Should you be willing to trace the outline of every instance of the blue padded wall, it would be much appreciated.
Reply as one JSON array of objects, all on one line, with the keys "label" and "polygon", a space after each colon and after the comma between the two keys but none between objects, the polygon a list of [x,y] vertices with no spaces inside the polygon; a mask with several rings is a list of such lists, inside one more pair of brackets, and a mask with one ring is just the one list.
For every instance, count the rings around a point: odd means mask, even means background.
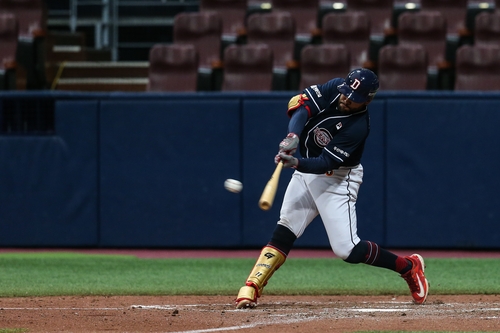
[{"label": "blue padded wall", "polygon": [[98,246],[97,179],[97,138],[96,127],[98,102],[92,101],[58,101],[55,105],[55,136],[0,136],[0,182],[1,186],[0,197],[0,246]]},{"label": "blue padded wall", "polygon": [[206,246],[213,247],[236,246],[240,244],[241,216],[241,196],[225,191],[223,184],[226,178],[241,178],[240,157],[240,114],[238,98],[171,98],[167,96],[157,100],[117,100],[103,101],[101,105],[100,132],[101,168],[100,172],[101,246],[140,247],[187,247]]},{"label": "blue padded wall", "polygon": [[500,123],[499,98],[490,99],[474,95],[473,98],[454,96],[450,98],[428,97],[399,99],[395,97],[387,102],[387,245],[395,247],[484,248],[498,247],[500,243],[500,207],[498,199],[498,192],[500,161],[500,132],[497,127]]}]

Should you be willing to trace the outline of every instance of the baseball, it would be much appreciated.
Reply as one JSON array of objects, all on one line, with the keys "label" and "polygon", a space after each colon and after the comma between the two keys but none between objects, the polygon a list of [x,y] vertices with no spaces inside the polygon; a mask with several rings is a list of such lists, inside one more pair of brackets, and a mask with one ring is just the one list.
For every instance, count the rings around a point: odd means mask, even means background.
[{"label": "baseball", "polygon": [[243,185],[240,181],[233,179],[226,179],[224,183],[224,185],[225,189],[231,192],[235,193],[239,193],[242,189]]}]

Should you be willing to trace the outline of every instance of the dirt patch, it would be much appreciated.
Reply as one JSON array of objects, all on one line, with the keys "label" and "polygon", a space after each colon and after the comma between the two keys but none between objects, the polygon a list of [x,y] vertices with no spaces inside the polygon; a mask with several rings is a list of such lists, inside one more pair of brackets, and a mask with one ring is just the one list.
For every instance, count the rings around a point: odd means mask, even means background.
[{"label": "dirt patch", "polygon": [[403,330],[462,331],[487,332],[500,331],[500,295],[434,296],[430,295],[425,305],[414,305],[408,297],[321,296],[264,296],[260,299],[259,307],[251,310],[236,310],[233,303],[234,297],[226,296],[182,296],[146,297],[142,296],[110,297],[76,297],[4,298],[0,299],[0,328],[27,328],[31,332],[180,332],[188,333],[231,332],[245,333],[250,332],[275,333],[290,332],[348,332],[372,330]]}]

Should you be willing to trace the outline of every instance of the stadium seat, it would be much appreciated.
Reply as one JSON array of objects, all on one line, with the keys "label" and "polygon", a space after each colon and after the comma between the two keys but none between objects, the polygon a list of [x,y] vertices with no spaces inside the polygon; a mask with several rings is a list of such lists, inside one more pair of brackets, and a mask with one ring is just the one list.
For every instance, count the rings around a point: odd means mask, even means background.
[{"label": "stadium seat", "polygon": [[255,13],[249,16],[247,20],[247,43],[251,44],[255,43],[268,45],[272,51],[273,55],[273,64],[274,80],[275,84],[272,90],[287,90],[289,87],[289,74],[294,70],[298,70],[298,62],[295,55],[295,23],[292,16],[289,12],[281,12],[260,13]]},{"label": "stadium seat", "polygon": [[272,0],[272,11],[286,11],[290,13],[294,20],[296,28],[295,32],[297,40],[311,41],[313,37],[319,35],[318,22],[319,0]]},{"label": "stadium seat", "polygon": [[166,91],[193,92],[197,90],[198,64],[198,55],[195,46],[191,44],[157,44],[151,48],[149,56],[149,70],[147,91]]},{"label": "stadium seat", "polygon": [[272,49],[266,44],[253,43],[243,45],[233,44],[228,46],[224,51],[224,66],[222,87],[221,91],[271,91],[273,78],[273,58]]},{"label": "stadium seat", "polygon": [[446,60],[446,23],[442,14],[438,11],[426,11],[422,10],[418,12],[406,12],[401,14],[398,20],[398,44],[419,44],[423,45],[428,55],[428,59],[429,67],[436,69],[441,69],[448,68],[452,65]]},{"label": "stadium seat", "polygon": [[0,90],[12,90],[16,89],[16,72],[17,66],[16,59],[16,55],[18,43],[18,20],[14,14],[6,13],[1,13],[0,18]]},{"label": "stadium seat", "polygon": [[299,89],[301,90],[314,84],[322,84],[333,78],[340,77],[344,77],[350,70],[350,59],[349,52],[346,46],[342,44],[321,44],[317,45],[307,45],[301,50],[300,79]]},{"label": "stadium seat", "polygon": [[222,21],[221,17],[217,12],[209,11],[204,12],[183,12],[176,15],[174,19],[173,36],[173,42],[181,44],[194,44],[199,56],[199,68],[206,68],[211,69],[221,66],[221,49]]},{"label": "stadium seat", "polygon": [[241,37],[246,36],[245,25],[245,19],[247,11],[248,0],[200,0],[199,5],[199,11],[214,11],[218,13],[222,19],[222,40],[228,43],[236,42]]},{"label": "stadium seat", "polygon": [[347,4],[347,11],[365,11],[370,19],[371,35],[382,36],[392,35],[395,33],[391,24],[391,20],[393,11],[394,0],[345,0]]},{"label": "stadium seat", "polygon": [[478,14],[475,18],[474,41],[474,45],[491,44],[500,45],[500,11],[498,12],[492,12],[494,13],[485,12]]},{"label": "stadium seat", "polygon": [[419,44],[403,44],[401,45],[386,45],[381,48],[378,60],[378,75],[381,89],[386,90],[427,90],[427,54],[423,46]]},{"label": "stadium seat", "polygon": [[368,15],[363,11],[348,11],[339,13],[329,13],[324,16],[322,22],[322,42],[325,44],[342,44],[346,46],[350,56],[350,64],[352,68],[363,67],[371,68],[373,65],[369,63],[370,33],[370,21]]},{"label": "stadium seat", "polygon": [[454,35],[458,36],[467,34],[465,23],[466,14],[467,10],[467,6],[468,0],[420,0],[421,10],[435,11],[439,11],[443,16],[446,22],[447,30],[447,35]]},{"label": "stadium seat", "polygon": [[202,12],[182,12],[176,15],[174,19],[173,36],[173,42],[177,44],[193,44],[197,50],[199,63],[198,67],[199,73],[199,90],[208,91],[214,90],[213,82],[217,79],[215,78],[222,68],[222,61],[221,57],[222,51],[222,21],[221,17],[217,12],[211,11],[206,11]]},{"label": "stadium seat", "polygon": [[456,61],[456,68],[455,91],[471,90],[478,91],[496,91],[500,90],[500,61],[500,45],[491,45],[483,44],[481,45],[463,45],[457,50]]},{"label": "stadium seat", "polygon": [[26,83],[24,86],[28,89],[44,89],[48,86],[45,74],[45,49],[44,38],[47,32],[47,10],[45,1],[41,0],[0,0],[0,11],[14,14],[17,18],[19,27],[18,34],[19,39],[17,50],[16,60],[25,77],[23,79]]}]

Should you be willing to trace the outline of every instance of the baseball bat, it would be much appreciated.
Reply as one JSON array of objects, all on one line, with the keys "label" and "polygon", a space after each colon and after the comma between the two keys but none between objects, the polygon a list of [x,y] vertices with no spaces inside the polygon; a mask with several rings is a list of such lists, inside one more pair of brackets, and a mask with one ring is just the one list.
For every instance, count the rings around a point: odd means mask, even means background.
[{"label": "baseball bat", "polygon": [[275,197],[279,181],[279,179],[283,166],[283,162],[279,162],[276,167],[276,168],[271,177],[267,183],[263,191],[259,201],[259,205],[260,209],[267,211],[271,208]]}]

